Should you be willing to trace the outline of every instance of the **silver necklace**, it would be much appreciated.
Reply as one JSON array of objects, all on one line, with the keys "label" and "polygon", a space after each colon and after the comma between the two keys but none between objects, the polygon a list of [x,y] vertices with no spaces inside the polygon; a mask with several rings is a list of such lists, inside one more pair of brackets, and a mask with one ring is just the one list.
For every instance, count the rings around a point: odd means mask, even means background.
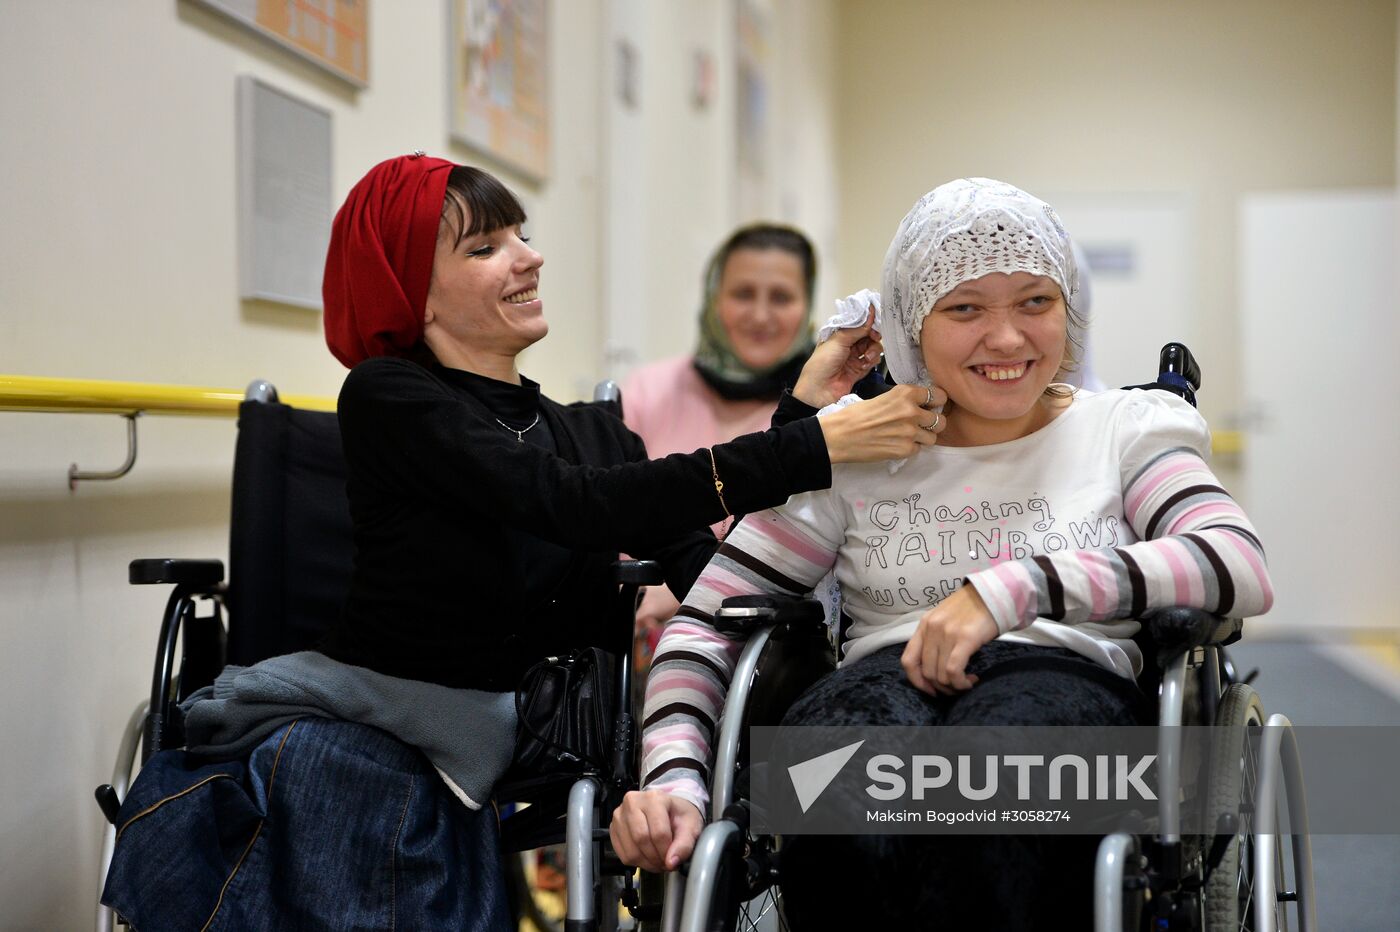
[{"label": "silver necklace", "polygon": [[539,413],[537,412],[533,421],[527,427],[518,430],[510,426],[498,418],[494,418],[498,424],[508,431],[516,434],[518,442],[523,443],[523,434],[531,429],[539,423]]}]

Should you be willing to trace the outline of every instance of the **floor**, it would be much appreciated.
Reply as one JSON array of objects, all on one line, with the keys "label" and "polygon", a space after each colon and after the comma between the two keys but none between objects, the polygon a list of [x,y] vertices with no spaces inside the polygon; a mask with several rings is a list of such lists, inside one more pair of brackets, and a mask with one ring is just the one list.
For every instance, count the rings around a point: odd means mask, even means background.
[{"label": "floor", "polygon": [[[1295,725],[1349,724],[1387,726],[1400,726],[1400,643],[1394,635],[1349,637],[1346,643],[1322,646],[1307,642],[1248,641],[1230,649],[1231,656],[1241,673],[1258,667],[1261,673],[1254,683],[1265,703],[1266,712],[1284,712]],[[1400,835],[1319,835],[1312,839],[1319,928],[1347,932],[1394,932],[1400,925]]]}]

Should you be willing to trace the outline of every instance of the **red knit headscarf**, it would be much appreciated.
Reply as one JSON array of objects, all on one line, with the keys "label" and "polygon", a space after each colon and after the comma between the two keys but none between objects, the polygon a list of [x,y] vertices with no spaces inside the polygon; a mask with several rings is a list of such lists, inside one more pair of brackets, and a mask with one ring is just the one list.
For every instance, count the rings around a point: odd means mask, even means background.
[{"label": "red knit headscarf", "polygon": [[449,174],[456,164],[419,154],[390,159],[375,166],[352,188],[334,220],[323,281],[324,329],[329,350],[348,368],[375,356],[403,356],[423,338],[424,315],[441,215]]}]

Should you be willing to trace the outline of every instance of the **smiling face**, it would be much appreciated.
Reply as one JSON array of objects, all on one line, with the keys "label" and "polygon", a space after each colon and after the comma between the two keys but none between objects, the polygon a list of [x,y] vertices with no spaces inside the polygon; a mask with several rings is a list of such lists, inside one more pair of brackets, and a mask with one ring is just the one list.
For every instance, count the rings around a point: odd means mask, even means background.
[{"label": "smiling face", "polygon": [[950,409],[949,423],[939,442],[954,445],[976,445],[1014,440],[1044,426],[1054,415],[1043,394],[1060,369],[1066,349],[1066,308],[1060,287],[1049,277],[1018,272],[993,273],[962,283],[938,301],[923,323],[919,341],[923,359],[934,383],[945,390],[957,411]]},{"label": "smiling face", "polygon": [[782,362],[808,317],[808,303],[802,262],[797,255],[782,249],[738,249],[727,257],[721,279],[717,311],[735,354],[743,365],[756,372],[765,371]]},{"label": "smiling face", "polygon": [[516,382],[515,356],[548,333],[538,289],[543,259],[520,234],[520,226],[514,225],[468,235],[458,241],[455,225],[445,218],[440,228],[425,311],[424,341],[443,365]]}]

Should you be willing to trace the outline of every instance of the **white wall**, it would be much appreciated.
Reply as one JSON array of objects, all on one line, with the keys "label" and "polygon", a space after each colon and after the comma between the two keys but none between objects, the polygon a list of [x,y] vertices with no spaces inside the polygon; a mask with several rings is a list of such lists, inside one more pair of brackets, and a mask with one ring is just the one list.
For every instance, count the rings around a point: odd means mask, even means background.
[{"label": "white wall", "polygon": [[919,195],[948,179],[973,174],[1002,178],[1030,190],[1089,196],[1169,196],[1188,207],[1196,221],[1197,318],[1206,342],[1194,347],[1208,380],[1201,407],[1216,426],[1224,427],[1238,406],[1240,353],[1235,229],[1237,200],[1247,191],[1394,185],[1396,174],[1396,0],[1359,0],[1321,5],[1311,0],[1188,0],[1172,3],[1077,0],[1055,3],[995,0],[972,4],[946,0],[847,0],[839,5],[839,94],[842,285],[848,291],[874,281],[895,225]]},{"label": "white wall", "polygon": [[[732,4],[727,0],[664,4],[602,0],[555,0],[551,4],[551,176],[533,185],[448,139],[444,0],[381,0],[370,4],[370,88],[358,92],[284,51],[186,0],[0,0],[0,373],[241,387],[256,376],[270,379],[285,392],[334,396],[344,373],[322,344],[319,314],[238,300],[234,184],[235,77],[247,73],[333,112],[334,187],[337,200],[374,161],[418,148],[497,171],[525,200],[536,243],[547,256],[542,289],[552,334],[526,355],[522,368],[561,401],[580,397],[604,371],[605,310],[617,295],[638,294],[647,325],[640,358],[691,347],[700,262],[735,220],[731,184],[733,149]],[[126,563],[135,556],[225,556],[233,424],[229,420],[149,417],[140,420],[140,458],[131,476],[67,491],[66,466],[113,467],[123,456],[124,422],[114,417],[0,412],[0,730],[6,741],[0,784],[0,929],[79,929],[90,923],[101,823],[90,790],[109,778],[117,731],[145,689],[164,592],[126,586]],[[835,224],[831,37],[835,14],[833,1],[775,0],[779,66],[803,66],[773,77],[778,94],[801,120],[805,150],[790,159],[784,217],[810,224],[828,247]],[[609,142],[613,29],[641,35],[645,84],[633,173],[616,171]],[[691,49],[708,47],[717,66],[714,102],[703,114],[688,106]],[[632,204],[627,224],[608,226],[617,204]]]},{"label": "white wall", "polygon": [[[616,377],[641,362],[689,347],[694,337],[694,316],[701,268],[710,249],[730,225],[733,145],[732,104],[733,23],[726,3],[657,4],[641,0],[609,0],[612,11],[606,54],[609,78],[605,87],[604,155],[610,184],[604,210],[609,248],[605,287],[607,370]],[[716,75],[709,100],[703,108],[692,103],[695,53],[709,54]],[[624,42],[634,55],[633,101],[624,101],[620,88],[618,48]]]},{"label": "white wall", "polygon": [[[754,0],[768,22],[770,76],[769,173],[756,210],[742,211],[735,198],[735,5],[733,0],[657,4],[648,0],[610,0],[613,25],[606,57],[610,69],[603,143],[610,187],[603,213],[610,247],[605,287],[609,373],[619,375],[637,363],[694,349],[704,263],[736,224],[764,219],[795,224],[811,236],[819,254],[818,313],[824,313],[837,264],[837,189],[835,167],[835,5],[833,0]],[[615,42],[628,40],[640,58],[636,106],[626,106],[615,91]],[[694,53],[707,50],[713,62],[715,81],[709,105],[697,108],[692,101]]]}]

